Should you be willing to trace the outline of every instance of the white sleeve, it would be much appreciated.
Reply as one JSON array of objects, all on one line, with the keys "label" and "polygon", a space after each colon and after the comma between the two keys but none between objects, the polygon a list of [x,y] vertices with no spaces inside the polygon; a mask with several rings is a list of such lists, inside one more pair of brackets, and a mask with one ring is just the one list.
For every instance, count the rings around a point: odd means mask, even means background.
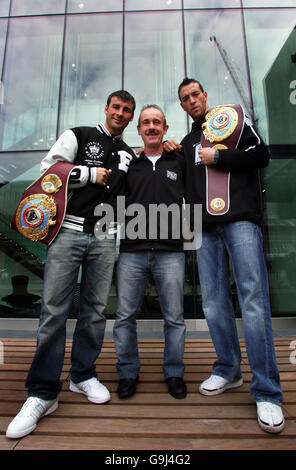
[{"label": "white sleeve", "polygon": [[67,129],[58,139],[52,147],[46,156],[41,162],[40,171],[41,175],[46,171],[47,171],[50,166],[59,161],[64,161],[69,163],[73,163],[75,159],[77,153],[78,145],[76,137],[73,131]]},{"label": "white sleeve", "polygon": [[[65,161],[63,162],[73,163],[77,154],[78,144],[75,134],[72,130],[66,130],[58,139],[52,147],[46,156],[41,162],[41,166],[40,170],[41,176],[46,171],[47,171],[50,166],[59,161]],[[85,166],[75,166],[71,173],[69,183],[69,189],[73,189],[85,186],[89,181],[96,184],[96,169]]]}]

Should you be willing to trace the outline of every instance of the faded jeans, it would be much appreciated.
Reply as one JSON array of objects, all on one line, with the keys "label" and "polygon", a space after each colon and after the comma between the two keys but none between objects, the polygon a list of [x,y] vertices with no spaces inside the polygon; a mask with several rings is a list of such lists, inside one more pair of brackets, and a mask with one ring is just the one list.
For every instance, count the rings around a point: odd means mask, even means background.
[{"label": "faded jeans", "polygon": [[204,312],[217,355],[217,359],[213,366],[212,373],[232,381],[241,378],[241,354],[233,308],[230,279],[229,258],[231,261],[243,320],[245,343],[250,367],[253,374],[250,387],[250,392],[256,401],[268,401],[280,405],[282,401],[282,394],[273,341],[267,271],[262,246],[262,235],[260,227],[248,221],[227,224],[218,224],[208,231],[203,231],[202,246],[197,251],[197,257]]},{"label": "faded jeans", "polygon": [[61,389],[60,377],[64,360],[66,333],[66,322],[77,282],[80,266],[82,266],[79,313],[73,337],[73,342],[71,354],[71,378],[75,383],[97,376],[94,363],[100,352],[104,337],[106,320],[103,314],[106,305],[111,284],[115,257],[115,239],[97,239],[94,235],[62,228],[54,242],[48,248],[44,274],[43,295],[39,327],[37,335],[37,349],[26,382],[29,396],[36,396],[46,399],[53,399],[57,396]]}]

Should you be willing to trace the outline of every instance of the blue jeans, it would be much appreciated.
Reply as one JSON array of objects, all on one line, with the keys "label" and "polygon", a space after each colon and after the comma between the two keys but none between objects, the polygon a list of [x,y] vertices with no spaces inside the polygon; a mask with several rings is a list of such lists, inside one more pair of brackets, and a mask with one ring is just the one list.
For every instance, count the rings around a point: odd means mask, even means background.
[{"label": "blue jeans", "polygon": [[43,295],[39,327],[37,335],[37,349],[26,382],[29,396],[36,396],[46,399],[54,399],[61,390],[60,376],[64,359],[66,332],[66,322],[78,278],[80,266],[82,270],[79,313],[73,337],[70,374],[72,380],[76,383],[97,376],[94,363],[101,349],[104,337],[106,320],[103,314],[106,305],[111,284],[115,257],[115,239],[98,240],[94,235],[62,228],[54,242],[48,248],[44,274]]},{"label": "blue jeans", "polygon": [[213,374],[223,377],[231,381],[241,378],[241,352],[238,338],[231,293],[229,259],[231,260],[243,320],[245,341],[249,363],[253,375],[250,387],[250,392],[256,401],[268,401],[280,405],[282,401],[282,393],[274,348],[270,309],[269,292],[267,271],[262,246],[262,237],[261,228],[250,222],[244,221],[227,224],[218,224],[208,231],[203,232],[202,246],[197,251],[197,257],[204,312],[217,355],[217,359],[213,366]]},{"label": "blue jeans", "polygon": [[138,351],[136,314],[141,306],[150,272],[153,276],[160,300],[160,304],[164,320],[164,331],[165,343],[163,363],[163,370],[165,379],[169,377],[183,377],[184,369],[183,357],[185,342],[185,324],[183,316],[183,299],[185,255],[181,252],[146,252],[120,253],[117,269],[117,293],[118,299],[117,314],[113,332],[118,360],[117,367],[120,379],[127,378],[136,378],[140,368],[140,361]]}]

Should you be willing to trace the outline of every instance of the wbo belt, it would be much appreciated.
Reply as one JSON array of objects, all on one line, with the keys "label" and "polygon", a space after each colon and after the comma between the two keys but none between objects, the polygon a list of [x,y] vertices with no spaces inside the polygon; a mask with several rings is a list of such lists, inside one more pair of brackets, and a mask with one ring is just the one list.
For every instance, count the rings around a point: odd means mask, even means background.
[{"label": "wbo belt", "polygon": [[47,245],[52,243],[59,231],[65,215],[67,202],[68,183],[71,172],[75,165],[63,162],[58,162],[53,165],[40,177],[29,186],[24,192],[13,216],[10,224],[11,228],[19,232],[25,237],[33,241],[39,241]]},{"label": "wbo belt", "polygon": [[[218,150],[221,149],[236,148],[239,142],[242,132],[245,119],[243,108],[239,105],[226,105],[222,106],[218,106],[208,111],[205,117],[205,121],[202,126],[203,131],[201,137],[201,147],[211,147]],[[214,215],[223,215],[228,212],[230,205],[230,173],[211,165],[205,167],[206,173],[206,207],[209,214]]]}]

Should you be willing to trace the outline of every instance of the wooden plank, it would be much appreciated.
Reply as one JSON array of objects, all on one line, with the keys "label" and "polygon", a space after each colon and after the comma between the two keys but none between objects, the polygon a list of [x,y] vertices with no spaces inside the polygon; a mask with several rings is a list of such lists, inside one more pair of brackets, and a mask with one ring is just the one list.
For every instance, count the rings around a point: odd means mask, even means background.
[{"label": "wooden plank", "polygon": [[184,359],[186,364],[185,377],[189,393],[184,400],[176,400],[167,393],[167,385],[163,382],[162,364],[164,341],[160,339],[139,339],[139,347],[142,366],[136,395],[126,400],[119,399],[116,393],[118,377],[115,365],[117,361],[113,339],[104,340],[103,350],[96,362],[99,379],[111,390],[111,401],[104,405],[96,405],[89,402],[86,397],[69,391],[69,369],[72,340],[67,340],[62,379],[63,384],[59,399],[59,408],[51,415],[42,419],[34,432],[20,440],[7,440],[4,435],[7,426],[13,417],[19,410],[28,395],[24,383],[35,350],[36,340],[31,338],[10,338],[4,339],[6,361],[0,368],[0,449],[110,449],[153,449],[157,450],[184,449],[295,449],[296,435],[296,367],[290,363],[290,344],[295,338],[275,338],[276,351],[284,394],[283,412],[286,418],[286,429],[279,435],[270,435],[262,431],[257,424],[255,403],[249,392],[249,387],[252,376],[248,363],[244,341],[240,340],[242,355],[242,366],[244,382],[242,387],[217,396],[206,397],[198,393],[198,384],[210,375],[212,364],[216,357],[211,339],[187,339]]},{"label": "wooden plank", "polygon": [[[123,400],[117,397],[116,393],[111,393],[111,403],[118,404],[124,406],[128,403],[133,405],[146,404],[150,404],[152,405],[156,403],[161,405],[166,404],[181,407],[185,405],[192,404],[200,405],[205,404],[209,405],[216,404],[223,406],[233,404],[255,404],[254,400],[248,392],[233,392],[229,390],[220,395],[206,397],[198,393],[188,393],[186,399],[178,400],[175,399],[167,393],[137,393],[132,397]],[[14,401],[23,402],[26,398],[27,394],[25,390],[2,390],[0,396],[1,402],[9,402]],[[87,402],[86,397],[80,394],[74,393],[70,391],[62,391],[59,396],[59,402],[70,403],[83,403]],[[284,404],[295,404],[296,398],[294,392],[286,392],[284,395]]]},{"label": "wooden plank", "polygon": [[288,450],[295,449],[295,439],[291,438],[279,439],[278,436],[269,436],[253,439],[248,438],[243,440],[233,438],[229,439],[217,438],[213,439],[205,438],[198,439],[166,438],[159,439],[151,438],[131,438],[121,437],[120,439],[111,437],[104,438],[83,436],[83,438],[74,436],[69,439],[69,437],[59,436],[46,436],[33,434],[22,439],[16,445],[15,450],[111,450],[110,455],[113,451],[128,450],[197,450]]},{"label": "wooden plank", "polygon": [[[60,403],[58,408],[54,414],[55,417],[68,418],[147,418],[155,419],[166,418],[179,418],[179,414],[182,419],[192,419],[193,415],[195,419],[227,419],[231,418],[238,419],[252,418],[256,419],[256,407],[253,405],[235,405],[223,406],[219,405],[189,406],[188,405],[182,406],[181,413],[174,406],[166,405],[133,405],[125,404],[125,406],[108,403],[108,406],[100,406],[86,402],[82,404],[64,403]],[[20,408],[20,404],[16,402],[10,403],[0,403],[0,416],[5,417],[14,417],[18,412]]]},{"label": "wooden plank", "polygon": [[6,438],[4,435],[0,435],[0,450],[13,450],[16,446],[18,442],[19,441],[14,441]]},{"label": "wooden plank", "polygon": [[[123,431],[125,437],[152,437],[165,438],[169,437],[192,438],[216,438],[222,435],[225,438],[239,437],[248,438],[262,437],[263,432],[258,425],[256,419],[158,419],[144,419],[146,418],[133,419],[127,418],[123,419],[119,418],[111,419],[86,418],[76,419],[55,417],[54,412],[52,415],[42,418],[33,434],[42,435],[83,436],[112,437],[122,438]],[[296,422],[292,420],[287,420],[285,428],[278,437],[280,438],[296,436]],[[0,417],[0,431],[4,432],[10,422],[10,418],[4,417]]]}]

